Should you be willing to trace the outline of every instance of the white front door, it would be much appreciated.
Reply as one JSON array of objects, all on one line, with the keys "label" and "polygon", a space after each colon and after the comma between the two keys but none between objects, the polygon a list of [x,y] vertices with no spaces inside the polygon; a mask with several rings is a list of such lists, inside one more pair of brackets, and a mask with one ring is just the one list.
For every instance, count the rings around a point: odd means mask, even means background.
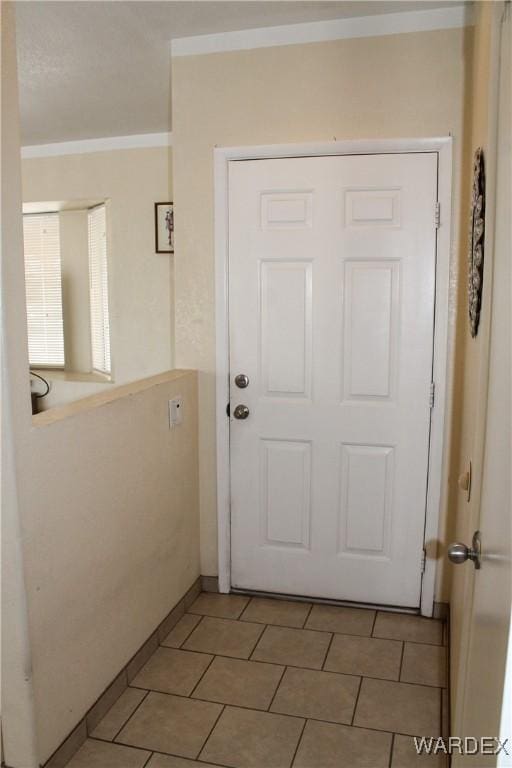
[{"label": "white front door", "polygon": [[[419,607],[428,468],[436,258],[435,204],[437,199],[437,153],[414,153],[261,160],[231,162],[229,176],[229,243],[231,535],[232,587],[409,607]],[[234,382],[238,373],[248,377],[248,386],[242,389]],[[236,419],[238,405],[248,406],[248,418]]]}]

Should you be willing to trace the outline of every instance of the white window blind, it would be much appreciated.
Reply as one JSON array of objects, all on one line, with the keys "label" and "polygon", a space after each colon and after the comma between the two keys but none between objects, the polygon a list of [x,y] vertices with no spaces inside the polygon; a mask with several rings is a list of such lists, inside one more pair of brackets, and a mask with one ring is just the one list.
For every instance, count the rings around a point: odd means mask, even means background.
[{"label": "white window blind", "polygon": [[29,364],[35,366],[64,367],[64,343],[61,276],[59,217],[58,213],[23,215],[25,273],[29,355]]},{"label": "white window blind", "polygon": [[89,258],[90,292],[91,332],[92,366],[94,370],[110,374],[111,367],[110,356],[110,340],[108,294],[107,251],[106,224],[106,209],[104,204],[88,210],[88,236]]}]

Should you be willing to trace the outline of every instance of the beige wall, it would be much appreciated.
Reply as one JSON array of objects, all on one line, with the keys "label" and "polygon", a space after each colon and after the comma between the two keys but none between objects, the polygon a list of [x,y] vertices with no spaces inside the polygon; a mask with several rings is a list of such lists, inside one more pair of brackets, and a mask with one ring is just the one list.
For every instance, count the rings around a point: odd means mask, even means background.
[{"label": "beige wall", "polygon": [[[215,427],[215,331],[213,226],[213,146],[319,141],[338,139],[454,136],[454,194],[455,208],[454,249],[458,238],[461,145],[463,141],[465,59],[472,32],[460,29],[356,39],[177,58],[173,58],[173,141],[174,187],[177,202],[176,233],[177,254],[175,263],[176,363],[200,370],[200,489],[202,574],[217,574]],[[437,597],[445,600],[448,594],[440,562]],[[442,511],[441,539],[445,539],[446,507]],[[453,264],[451,280],[456,285],[457,263]]]},{"label": "beige wall", "polygon": [[[171,355],[174,311],[172,306],[173,282],[173,256],[154,253],[154,202],[172,200],[172,164],[170,147],[110,151],[22,160],[23,202],[86,199],[109,199],[110,254],[109,262],[111,341],[113,377],[116,385],[168,370],[172,365]],[[53,392],[44,402],[49,407],[90,394],[109,385],[67,382],[53,380]]]},{"label": "beige wall", "polygon": [[[16,63],[12,7],[2,2],[2,151],[1,196],[2,294],[2,479],[7,481],[2,488],[2,733],[5,760],[9,765],[33,768],[43,763],[199,574],[199,530],[197,485],[197,384],[194,372],[172,372],[114,393],[112,388],[87,401],[48,411],[32,421],[30,406],[23,261]],[[155,305],[169,293],[169,259],[152,253],[152,196],[148,195],[148,225],[141,226],[135,205],[127,192],[123,198],[125,213],[135,217],[124,226],[124,243],[130,238],[143,245],[118,267],[125,291],[116,307],[129,335],[141,341],[141,306],[158,328],[166,322],[165,337],[170,339],[169,311]],[[103,161],[82,157],[59,159],[59,173],[51,171],[45,160],[35,161],[44,179],[70,172],[69,197],[108,197],[115,179],[117,189],[149,186],[149,181],[128,152],[120,152],[109,164],[110,176]],[[138,379],[148,359],[161,365],[148,325],[132,371]],[[184,423],[172,431],[168,426],[168,398],[180,394],[184,400]],[[79,165],[87,165],[96,191],[92,194],[73,188],[71,169],[79,179]],[[142,164],[156,175],[168,153],[149,152],[154,161]],[[152,290],[143,280],[145,273],[162,265],[159,280]],[[49,200],[48,188],[42,182],[36,191],[37,198]],[[32,717],[34,708],[38,739],[36,747]]]},{"label": "beige wall", "polygon": [[[197,386],[195,373],[174,371],[38,415],[22,446],[25,471],[20,491],[39,756],[44,762],[199,575],[199,527],[197,485]],[[170,430],[168,424],[168,399],[178,395],[184,396],[184,424]]]}]

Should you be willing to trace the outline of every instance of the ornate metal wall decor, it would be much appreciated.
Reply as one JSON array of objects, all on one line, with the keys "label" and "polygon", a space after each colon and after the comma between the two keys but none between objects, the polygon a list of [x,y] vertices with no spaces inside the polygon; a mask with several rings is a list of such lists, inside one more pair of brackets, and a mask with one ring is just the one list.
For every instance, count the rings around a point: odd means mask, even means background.
[{"label": "ornate metal wall decor", "polygon": [[485,181],[483,151],[481,147],[475,151],[473,169],[473,180],[471,206],[468,263],[468,286],[470,330],[472,338],[477,335],[480,316],[482,294],[484,253],[485,203]]}]

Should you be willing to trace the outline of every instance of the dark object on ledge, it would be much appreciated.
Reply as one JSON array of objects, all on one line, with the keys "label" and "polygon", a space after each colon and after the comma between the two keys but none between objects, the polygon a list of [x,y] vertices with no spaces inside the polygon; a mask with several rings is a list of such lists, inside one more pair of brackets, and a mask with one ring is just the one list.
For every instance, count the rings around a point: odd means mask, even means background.
[{"label": "dark object on ledge", "polygon": [[30,376],[41,380],[46,386],[46,391],[43,393],[39,393],[31,391],[32,415],[39,413],[38,400],[44,397],[49,393],[50,389],[50,385],[48,381],[38,374],[30,370]]}]

